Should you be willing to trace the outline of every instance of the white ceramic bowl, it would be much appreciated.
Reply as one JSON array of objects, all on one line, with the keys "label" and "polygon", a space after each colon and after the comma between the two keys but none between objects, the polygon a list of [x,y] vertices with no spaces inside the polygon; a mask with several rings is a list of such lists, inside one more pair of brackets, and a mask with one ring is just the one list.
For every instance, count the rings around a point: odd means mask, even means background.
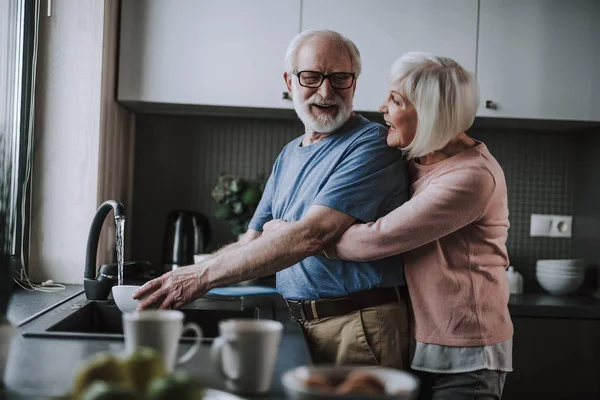
[{"label": "white ceramic bowl", "polygon": [[567,282],[574,281],[584,281],[584,275],[572,275],[552,274],[548,274],[539,272],[535,274],[537,279],[540,277],[546,280],[546,282],[552,282],[551,284],[563,285]]},{"label": "white ceramic bowl", "polygon": [[540,272],[536,272],[536,278],[541,287],[550,293],[556,295],[564,295],[569,294],[575,291],[580,287],[584,280],[584,275],[568,276],[562,276],[545,274]]},{"label": "white ceramic bowl", "polygon": [[567,272],[584,272],[586,268],[582,267],[569,266],[549,265],[538,265],[537,267],[536,265],[536,270],[550,271]]},{"label": "white ceramic bowl", "polygon": [[577,269],[583,269],[585,268],[585,264],[568,264],[548,263],[550,264],[544,263],[539,263],[535,265],[539,268],[556,268]]},{"label": "white ceramic bowl", "polygon": [[583,274],[573,274],[562,272],[552,272],[536,271],[536,276],[539,274],[549,278],[553,278],[561,280],[566,279],[579,279],[585,277],[585,275]]},{"label": "white ceramic bowl", "polygon": [[540,262],[536,263],[536,265],[539,269],[539,267],[554,268],[573,268],[577,269],[584,268],[585,264],[579,263],[580,264],[566,263],[547,263]]},{"label": "white ceramic bowl", "polygon": [[551,272],[572,273],[582,273],[586,272],[584,268],[576,267],[571,267],[549,266],[545,266],[541,265],[536,267],[537,272],[538,271]]},{"label": "white ceramic bowl", "polygon": [[568,266],[583,267],[584,263],[584,259],[540,259],[542,260],[537,260],[536,265],[542,265],[563,266]]},{"label": "white ceramic bowl", "polygon": [[[288,398],[295,400],[322,400],[345,399],[378,400],[412,400],[417,398],[419,387],[419,380],[413,375],[405,371],[398,370],[380,367],[360,366],[303,366],[287,371],[282,377],[282,383]],[[356,371],[363,372],[372,375],[380,380],[385,386],[385,394],[377,395],[343,395],[327,392],[309,387],[304,381],[313,374],[328,379],[343,380],[346,375]]]},{"label": "white ceramic bowl", "polygon": [[557,281],[572,280],[583,280],[585,276],[585,274],[581,273],[572,273],[554,272],[536,271],[536,277],[538,276],[542,276],[550,278]]},{"label": "white ceramic bowl", "polygon": [[139,300],[135,300],[131,297],[134,291],[142,286],[126,285],[116,285],[112,287],[112,295],[116,305],[122,313],[127,313],[134,312],[138,306],[142,302]]}]

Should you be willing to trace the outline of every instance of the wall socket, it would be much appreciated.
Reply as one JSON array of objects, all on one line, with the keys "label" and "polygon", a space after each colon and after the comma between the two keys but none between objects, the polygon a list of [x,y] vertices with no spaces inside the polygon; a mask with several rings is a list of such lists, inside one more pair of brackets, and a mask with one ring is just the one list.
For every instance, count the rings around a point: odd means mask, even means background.
[{"label": "wall socket", "polygon": [[531,214],[530,235],[532,237],[555,237],[570,238],[572,235],[572,216],[559,215],[555,215]]}]

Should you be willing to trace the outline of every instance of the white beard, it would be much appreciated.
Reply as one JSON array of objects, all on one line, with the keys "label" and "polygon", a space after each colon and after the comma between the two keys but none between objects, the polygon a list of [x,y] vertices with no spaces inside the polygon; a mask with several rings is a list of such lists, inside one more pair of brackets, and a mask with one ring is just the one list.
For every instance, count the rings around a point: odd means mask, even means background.
[{"label": "white beard", "polygon": [[[301,101],[295,96],[293,96],[293,101],[296,112],[298,116],[304,124],[307,131],[323,133],[329,133],[341,127],[348,119],[352,112],[352,103],[348,104],[338,97],[331,100],[325,100],[319,93],[315,93],[305,101]],[[332,115],[322,114],[315,118],[310,112],[311,105],[316,103],[322,105],[336,105],[338,108],[336,114]]]}]

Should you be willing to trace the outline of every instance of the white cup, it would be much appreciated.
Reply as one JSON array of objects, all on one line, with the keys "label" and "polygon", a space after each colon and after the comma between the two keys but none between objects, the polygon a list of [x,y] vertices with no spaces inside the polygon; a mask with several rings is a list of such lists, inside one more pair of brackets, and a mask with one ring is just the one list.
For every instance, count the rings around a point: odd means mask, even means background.
[{"label": "white cup", "polygon": [[[191,322],[184,325],[184,315],[181,311],[173,310],[144,310],[139,312],[129,313],[124,313],[122,316],[125,341],[125,350],[128,355],[133,353],[137,347],[149,347],[154,349],[160,353],[168,371],[172,371],[175,366],[189,361],[200,348],[203,333],[200,327],[196,324]],[[196,337],[195,344],[182,356],[178,359],[176,359],[179,341],[183,333],[188,330],[194,330]]]},{"label": "white cup", "polygon": [[254,394],[261,394],[267,392],[271,385],[273,373],[281,339],[283,325],[279,322],[275,321],[243,319],[230,319],[219,322],[220,336],[213,341],[211,352],[213,361],[224,378],[227,390],[239,393]]}]

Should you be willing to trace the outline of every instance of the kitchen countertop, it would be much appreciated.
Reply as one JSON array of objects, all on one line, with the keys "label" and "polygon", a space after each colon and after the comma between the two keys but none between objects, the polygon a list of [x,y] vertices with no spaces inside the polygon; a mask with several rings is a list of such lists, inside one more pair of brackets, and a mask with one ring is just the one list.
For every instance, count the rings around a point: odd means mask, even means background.
[{"label": "kitchen countertop", "polygon": [[[98,352],[122,353],[124,349],[123,340],[108,340],[24,337],[19,334],[13,338],[6,368],[5,381],[7,389],[0,391],[0,399],[44,399],[63,395],[70,389],[78,364]],[[85,300],[85,294],[75,295],[83,289],[83,285],[69,285],[68,290],[55,293],[40,293],[19,291],[13,295],[9,312],[11,322],[19,327],[20,332],[27,331],[29,316],[48,308],[48,303],[64,302],[59,306],[47,311],[35,321],[61,313],[67,313],[71,306]],[[255,399],[285,399],[280,377],[284,372],[297,366],[311,363],[306,343],[298,327],[290,320],[288,310],[276,310],[274,318],[284,323],[284,331],[276,364],[271,391],[267,395],[251,397]],[[218,389],[225,390],[223,380],[210,360],[210,342],[205,342],[189,362],[180,367],[198,377],[209,386]],[[190,343],[181,342],[178,350],[182,353],[191,347]],[[228,299],[211,298],[213,299],[201,299],[203,303],[212,302],[217,303]]]},{"label": "kitchen countertop", "polygon": [[[19,399],[46,398],[62,394],[70,387],[72,376],[78,363],[95,353],[103,351],[118,353],[123,350],[123,342],[116,340],[86,340],[43,338],[26,338],[19,335],[13,339],[6,375],[7,383],[12,391],[0,393],[0,399]],[[600,319],[600,299],[589,296],[554,296],[543,294],[512,295],[508,304],[512,317],[526,317],[572,319]],[[279,376],[285,371],[299,365],[310,363],[307,346],[298,327],[290,318],[282,299],[278,295],[268,297],[275,303],[275,318],[283,323],[285,328],[280,351],[286,357],[279,357],[273,382],[273,389],[271,395],[260,398],[270,399],[284,399]],[[65,304],[57,309],[66,309],[70,303],[80,301],[84,298],[82,285],[68,285],[65,291],[49,293],[18,291],[13,296],[9,310],[9,318],[14,325],[22,325],[20,329],[25,330],[31,317],[60,302]],[[184,368],[203,378],[213,387],[223,389],[222,381],[210,363],[204,360],[210,359],[209,353],[210,349],[207,343]],[[182,352],[191,345],[182,342]]]},{"label": "kitchen countertop", "polygon": [[65,284],[65,290],[50,293],[46,293],[37,291],[26,291],[21,289],[13,293],[8,311],[8,319],[13,325],[17,325],[23,321],[46,309],[55,305],[60,302],[74,295],[83,291],[83,285]]},{"label": "kitchen countertop", "polygon": [[[586,319],[600,319],[600,299],[587,295],[556,296],[540,293],[526,293],[518,295],[511,295],[509,302],[509,309],[512,316],[519,317],[579,318]],[[11,322],[16,325],[41,311],[82,291],[84,285],[66,285],[66,290],[53,293],[31,292],[20,290],[14,294],[8,312],[8,317]],[[272,296],[278,311],[285,309],[285,302],[278,296]],[[286,325],[290,325],[286,319]]]},{"label": "kitchen countertop", "polygon": [[556,296],[548,294],[536,294],[529,294],[511,295],[509,302],[509,309],[512,317],[562,318],[575,319],[595,319],[600,320],[600,299],[589,295]]}]

